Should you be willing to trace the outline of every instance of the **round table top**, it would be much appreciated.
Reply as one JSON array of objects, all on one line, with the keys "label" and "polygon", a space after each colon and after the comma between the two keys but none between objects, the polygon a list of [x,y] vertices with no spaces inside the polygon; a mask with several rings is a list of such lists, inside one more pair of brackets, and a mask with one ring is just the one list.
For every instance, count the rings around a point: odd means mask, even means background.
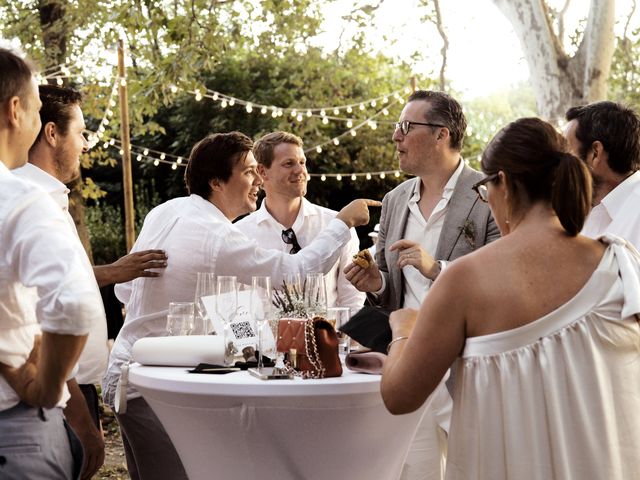
[{"label": "round table top", "polygon": [[252,376],[246,371],[235,372],[226,374],[204,374],[188,373],[188,369],[184,367],[169,367],[145,366],[138,364],[132,364],[129,371],[129,382],[134,386],[139,388],[186,394],[200,394],[210,396],[233,396],[237,395],[250,396],[276,397],[366,394],[379,392],[381,375],[372,375],[352,372],[345,368],[341,377],[318,379],[304,379],[297,377],[293,379],[277,380],[262,380]]}]

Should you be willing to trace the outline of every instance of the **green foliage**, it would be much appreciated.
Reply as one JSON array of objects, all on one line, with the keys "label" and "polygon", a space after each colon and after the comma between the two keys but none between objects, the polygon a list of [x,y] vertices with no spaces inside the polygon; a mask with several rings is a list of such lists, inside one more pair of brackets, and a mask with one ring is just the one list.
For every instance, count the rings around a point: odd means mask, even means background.
[{"label": "green foliage", "polygon": [[610,98],[615,101],[624,103],[633,107],[638,111],[640,108],[640,29],[636,29],[629,38],[618,38],[616,44],[610,79]]}]

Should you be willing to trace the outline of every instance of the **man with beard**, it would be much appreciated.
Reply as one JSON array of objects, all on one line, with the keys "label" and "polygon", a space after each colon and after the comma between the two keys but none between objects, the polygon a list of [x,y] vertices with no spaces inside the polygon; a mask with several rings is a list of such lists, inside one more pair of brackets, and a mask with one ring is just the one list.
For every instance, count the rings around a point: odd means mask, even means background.
[{"label": "man with beard", "polygon": [[[249,237],[258,240],[263,248],[270,248],[292,253],[309,244],[325,227],[336,216],[337,212],[312,203],[304,198],[307,190],[307,175],[306,160],[302,147],[302,140],[295,135],[285,132],[273,132],[262,137],[254,145],[253,152],[258,164],[258,172],[264,181],[262,187],[266,195],[259,209],[236,223],[237,227]],[[350,242],[342,249],[339,259],[325,277],[327,296],[327,307],[338,306],[359,309],[363,305],[366,295],[355,288],[342,274],[342,270],[350,263],[352,258],[359,250],[359,242],[356,232],[352,229]]]},{"label": "man with beard", "polygon": [[[68,211],[68,188],[64,185],[79,176],[80,156],[88,150],[88,144],[84,134],[86,129],[80,105],[82,100],[80,93],[74,90],[51,85],[40,85],[39,90],[42,106],[40,112],[41,128],[36,140],[29,150],[29,163],[20,168],[14,169],[13,173],[21,178],[37,185],[50,195],[63,211],[73,233],[77,235],[74,222]],[[106,370],[109,352],[107,342],[107,325],[103,318],[94,324],[78,363],[78,371],[74,379],[67,383],[72,396],[64,412],[81,441],[85,450],[85,474],[90,475],[98,469],[104,460],[104,443],[100,432],[99,399],[95,385],[99,384]],[[161,274],[148,269],[166,267],[166,257],[163,251],[155,250],[128,255],[109,265],[93,266],[93,273],[100,287],[114,283],[124,282],[142,276],[156,277]]]},{"label": "man with beard", "polygon": [[9,172],[23,165],[40,128],[38,85],[31,64],[9,50],[0,47],[0,183],[0,363],[0,478],[78,478],[81,466],[81,449],[76,437],[68,428],[62,409],[70,403],[67,381],[94,324],[104,320],[98,289],[86,256],[79,241],[71,232],[62,212],[45,192]]},{"label": "man with beard", "polygon": [[586,220],[582,234],[594,238],[606,233],[610,233],[623,237],[640,250],[640,117],[631,109],[610,101],[604,101],[571,108],[566,112],[567,125],[564,133],[572,153],[587,163],[593,179],[593,208]]},{"label": "man with beard", "polygon": [[[389,311],[405,308],[419,309],[432,283],[448,262],[469,253],[498,238],[499,233],[487,204],[479,200],[471,187],[485,176],[468,167],[460,156],[466,125],[466,119],[459,103],[445,93],[419,90],[411,95],[401,114],[392,138],[396,145],[401,170],[416,177],[402,183],[384,197],[377,244],[376,264],[364,269],[354,264],[347,267],[346,276],[359,290],[369,292],[370,299]],[[452,401],[443,380],[431,396],[403,469],[402,479],[443,479],[446,458],[447,438]],[[452,388],[453,379],[446,383]]]}]

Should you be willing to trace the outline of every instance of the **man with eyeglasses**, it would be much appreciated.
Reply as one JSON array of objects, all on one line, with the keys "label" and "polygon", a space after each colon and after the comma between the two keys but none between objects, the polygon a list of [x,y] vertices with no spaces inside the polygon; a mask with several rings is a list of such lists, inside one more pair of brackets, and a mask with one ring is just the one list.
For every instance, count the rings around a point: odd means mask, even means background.
[{"label": "man with eyeglasses", "polygon": [[[310,202],[304,197],[307,190],[307,171],[302,139],[293,134],[280,131],[267,134],[255,143],[253,150],[258,166],[258,172],[263,180],[263,189],[266,195],[259,209],[236,223],[236,226],[250,238],[258,239],[263,248],[276,249],[294,254],[310,243],[338,213]],[[327,306],[341,306],[359,309],[363,304],[366,297],[365,293],[358,291],[345,277],[342,272],[359,249],[359,241],[356,232],[352,229],[350,242],[342,248],[339,259],[325,277],[327,296]]]},{"label": "man with eyeglasses", "polygon": [[[401,170],[416,177],[402,183],[384,197],[377,246],[376,259],[377,265],[364,269],[352,263],[345,271],[346,277],[360,290],[368,293],[371,300],[389,311],[405,308],[419,309],[432,283],[447,263],[475,250],[500,236],[487,204],[479,199],[471,187],[483,178],[482,174],[466,166],[460,155],[467,122],[460,105],[455,99],[441,92],[419,90],[412,94],[402,112],[392,138],[396,145]],[[402,479],[443,479],[446,457],[446,441],[452,401],[443,381],[431,397],[403,469]]]},{"label": "man with eyeglasses", "polygon": [[631,109],[611,101],[602,101],[583,106],[570,108],[566,114],[567,124],[564,135],[568,142],[571,152],[587,163],[593,179],[593,208],[589,214],[581,234],[595,238],[605,233],[611,233],[622,237],[634,244],[640,250],[640,117]]}]

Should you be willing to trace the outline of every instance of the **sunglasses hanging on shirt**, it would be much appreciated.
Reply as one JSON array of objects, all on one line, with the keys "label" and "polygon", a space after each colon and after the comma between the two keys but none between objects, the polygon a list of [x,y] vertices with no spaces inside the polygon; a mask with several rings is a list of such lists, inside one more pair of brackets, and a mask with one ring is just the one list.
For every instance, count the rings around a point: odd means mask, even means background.
[{"label": "sunglasses hanging on shirt", "polygon": [[301,247],[298,242],[296,235],[292,228],[287,229],[282,231],[281,237],[285,244],[292,246],[289,253],[294,254],[300,251]]}]

